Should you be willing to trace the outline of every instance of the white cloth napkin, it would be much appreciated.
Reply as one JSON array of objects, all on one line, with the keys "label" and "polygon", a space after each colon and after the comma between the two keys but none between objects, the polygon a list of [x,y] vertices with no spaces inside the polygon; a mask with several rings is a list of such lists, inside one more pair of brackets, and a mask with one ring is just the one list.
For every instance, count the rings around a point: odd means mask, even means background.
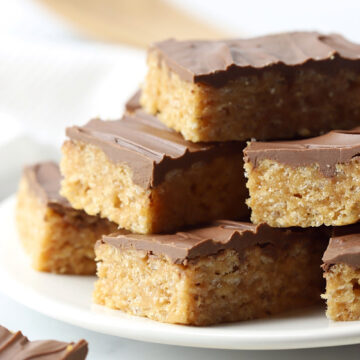
[{"label": "white cloth napkin", "polygon": [[138,87],[145,73],[145,52],[124,46],[106,45],[84,39],[73,33],[37,3],[29,0],[14,0],[10,2],[0,2],[0,199],[15,191],[22,168],[26,164],[48,159],[58,159],[62,142],[65,136],[65,127],[76,124],[83,124],[92,118],[98,116],[108,120],[118,118],[122,115],[124,103]]},{"label": "white cloth napkin", "polygon": [[18,39],[2,39],[0,50],[0,199],[15,191],[22,167],[26,164],[46,159],[59,158],[59,150],[64,137],[66,126],[85,123],[91,118],[99,116],[105,119],[119,118],[122,114],[124,104],[140,84],[145,72],[145,54],[129,48],[86,43],[76,44],[60,44],[22,41]]},{"label": "white cloth napkin", "polygon": [[59,146],[64,136],[64,127],[74,124],[81,124],[93,117],[99,116],[103,118],[117,118],[121,116],[124,103],[138,87],[145,73],[145,55],[140,51],[124,47],[98,44],[94,43],[60,44],[45,42],[31,42],[8,38],[1,40],[0,55],[0,140],[5,140],[16,133],[23,132],[42,142]]}]

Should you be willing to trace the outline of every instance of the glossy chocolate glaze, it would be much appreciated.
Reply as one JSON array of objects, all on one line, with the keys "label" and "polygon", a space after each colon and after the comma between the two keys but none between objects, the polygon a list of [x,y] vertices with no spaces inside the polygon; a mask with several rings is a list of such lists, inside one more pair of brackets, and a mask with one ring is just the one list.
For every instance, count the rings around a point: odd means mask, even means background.
[{"label": "glossy chocolate glaze", "polygon": [[71,208],[70,203],[63,197],[59,193],[61,185],[61,181],[62,177],[59,168],[57,164],[53,162],[44,162],[33,165],[25,167],[24,171],[24,175],[31,190],[45,203],[49,205],[58,205],[67,208]]},{"label": "glossy chocolate glaze", "polygon": [[132,113],[137,110],[141,109],[140,101],[141,95],[141,90],[139,89],[129,98],[125,105],[125,110],[129,112],[130,113]]},{"label": "glossy chocolate glaze", "polygon": [[336,165],[347,163],[355,157],[360,156],[360,127],[352,130],[346,131],[336,130],[321,136],[307,139],[290,141],[262,142],[251,141],[244,150],[245,162],[249,162],[256,168],[258,163],[266,159],[294,167],[307,166],[314,164],[318,164],[321,172],[327,177],[331,177],[335,175],[336,171]]},{"label": "glossy chocolate glaze", "polygon": [[283,71],[291,71],[303,66],[315,66],[319,63],[319,70],[332,71],[344,66],[353,66],[360,71],[360,45],[352,43],[338,34],[332,34],[326,35],[315,32],[293,32],[291,33],[283,33],[247,39],[231,39],[212,41],[193,40],[187,41],[179,41],[171,39],[155,43],[149,50],[150,53],[155,51],[158,55],[160,61],[164,61],[168,67],[186,81],[195,83],[200,82],[215,86],[220,86],[237,76],[244,75],[258,74],[261,70],[277,67]]},{"label": "glossy chocolate glaze", "polygon": [[248,248],[256,245],[263,246],[272,245],[274,249],[288,246],[291,241],[298,239],[312,239],[316,241],[327,239],[326,233],[321,229],[309,229],[291,228],[287,229],[279,228],[272,228],[265,224],[255,225],[250,223],[221,220],[202,228],[197,228],[168,235],[140,235],[121,230],[112,234],[103,237],[97,244],[97,247],[104,243],[123,249],[133,249],[146,251],[154,255],[166,255],[173,263],[180,264],[186,263],[189,260],[198,258],[204,256],[213,255],[225,249],[232,249],[236,251],[241,255]]},{"label": "glossy chocolate glaze", "polygon": [[327,271],[332,265],[337,264],[345,264],[357,269],[360,269],[360,225],[358,222],[357,224],[340,227],[334,227],[333,230],[332,236],[330,239],[329,245],[323,256],[323,261],[324,263],[323,268]]},{"label": "glossy chocolate glaze", "polygon": [[244,143],[240,142],[208,143],[194,143],[184,140],[181,135],[163,125],[157,118],[139,109],[125,115],[121,120],[105,121],[98,119],[92,120],[83,127],[75,126],[68,128],[66,133],[70,139],[97,146],[106,154],[109,160],[115,163],[124,163],[132,169],[134,183],[146,189],[158,186],[164,181],[167,174],[174,169],[186,169],[198,162],[209,162],[220,156],[231,156],[242,153]]},{"label": "glossy chocolate glaze", "polygon": [[76,343],[69,343],[52,340],[46,340],[30,341],[20,331],[12,333],[4,327],[0,326],[0,360],[28,360],[32,359],[34,360],[38,359],[45,360],[83,360],[86,358],[88,351],[88,344],[84,339]]}]

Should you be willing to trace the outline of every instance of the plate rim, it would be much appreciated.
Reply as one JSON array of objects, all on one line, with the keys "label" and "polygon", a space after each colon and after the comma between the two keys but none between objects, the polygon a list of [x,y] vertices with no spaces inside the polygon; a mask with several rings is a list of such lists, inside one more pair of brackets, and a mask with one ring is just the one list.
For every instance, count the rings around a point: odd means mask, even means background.
[{"label": "plate rim", "polygon": [[[109,329],[115,317],[99,313],[96,309],[101,309],[106,312],[118,312],[95,304],[88,309],[81,308],[71,304],[60,302],[39,293],[33,288],[15,280],[0,261],[0,273],[3,284],[0,291],[17,302],[33,310],[60,321],[101,333],[135,340],[163,344],[203,348],[245,350],[267,350],[296,349],[347,345],[360,343],[360,322],[343,322],[341,326],[335,326],[340,323],[329,322],[330,326],[323,329],[321,335],[317,329],[303,329],[289,332],[284,340],[284,333],[280,331],[271,332],[264,330],[259,330],[255,339],[252,331],[248,334],[241,332],[240,336],[226,333],[222,335],[217,332],[212,333],[212,329],[223,326],[199,327],[159,323],[149,319],[128,315],[128,319],[119,319],[116,332]],[[15,194],[0,202],[0,224],[4,213],[11,213],[12,217],[15,204]],[[43,276],[67,276],[53,274],[39,273]],[[155,325],[156,331],[147,334],[144,330],[150,330]],[[139,322],[143,330],[139,332]],[[7,240],[0,240],[0,250],[2,242]],[[89,311],[93,314],[89,317]],[[27,295],[25,300],[23,294]]]}]

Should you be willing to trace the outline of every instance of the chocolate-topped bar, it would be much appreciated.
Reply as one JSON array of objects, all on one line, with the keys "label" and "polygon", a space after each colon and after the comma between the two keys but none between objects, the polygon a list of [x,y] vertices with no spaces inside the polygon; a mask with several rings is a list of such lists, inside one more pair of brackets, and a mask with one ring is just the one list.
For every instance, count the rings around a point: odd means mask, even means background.
[{"label": "chocolate-topped bar", "polygon": [[355,269],[360,269],[360,224],[351,225],[342,227],[334,227],[332,231],[332,236],[330,239],[329,245],[326,250],[323,257],[324,267],[323,265],[324,270],[328,271],[332,265],[339,264],[345,264]]},{"label": "chocolate-topped bar", "polygon": [[220,217],[225,217],[238,219],[248,214],[245,203],[246,189],[244,184],[242,152],[244,143],[235,142],[208,144],[197,144],[185,141],[178,133],[167,128],[154,117],[138,109],[124,115],[121,120],[111,121],[93,120],[81,127],[75,126],[67,129],[67,134],[70,140],[64,143],[61,167],[64,178],[61,192],[76,209],[83,209],[90,215],[98,214],[113,221],[123,228],[140,233],[154,233],[175,230],[181,226],[210,221]]},{"label": "chocolate-topped bar", "polygon": [[224,156],[235,153],[240,154],[243,148],[241,143],[235,142],[216,144],[197,144],[186,141],[177,133],[168,129],[154,117],[138,109],[133,115],[125,115],[121,120],[113,121],[105,121],[98,119],[92,120],[83,127],[74,126],[67,129],[66,134],[72,140],[94,145],[101,149],[112,163],[126,163],[131,169],[134,183],[146,189],[154,187],[161,184],[172,170],[190,168],[194,164],[200,162],[207,163],[219,156]]},{"label": "chocolate-topped bar", "polygon": [[[343,66],[358,66],[352,62],[360,59],[360,45],[349,42],[339,34],[324,35],[314,32],[292,32],[245,39],[201,40],[179,41],[171,39],[155,43],[148,52],[156,51],[162,61],[183,80],[194,83],[204,83],[214,86],[222,86],[237,76],[254,74],[258,70],[276,66],[281,67],[287,66],[294,67],[304,65],[317,66],[313,63],[324,61],[341,62]],[[288,71],[295,71],[291,67]]]},{"label": "chocolate-topped bar", "polygon": [[0,326],[0,359],[5,360],[23,360],[30,359],[59,360],[85,360],[88,352],[88,344],[84,339],[76,343],[70,342],[70,343],[53,340],[44,340],[30,341],[19,331],[15,332],[11,332],[3,326]]},{"label": "chocolate-topped bar", "polygon": [[252,138],[263,140],[313,136],[337,128],[349,129],[359,124],[360,72],[360,45],[351,43],[340,35],[334,34],[327,35],[314,32],[293,32],[265,36],[248,39],[230,39],[210,41],[179,41],[171,39],[153,44],[148,53],[148,73],[142,89],[141,104],[150,113],[159,113],[159,118],[168,126],[182,133],[185,138],[192,141],[209,141],[248,140]]},{"label": "chocolate-topped bar", "polygon": [[269,142],[250,142],[244,151],[245,157],[245,167],[248,178],[247,186],[250,194],[250,198],[247,203],[252,211],[252,221],[256,223],[264,222],[276,227],[298,226],[305,227],[309,226],[332,225],[336,226],[352,224],[360,220],[360,210],[358,204],[360,200],[360,194],[357,190],[360,186],[360,128],[348,131],[333,131],[321,136],[309,139],[293,141]]},{"label": "chocolate-topped bar", "polygon": [[334,228],[332,236],[323,257],[323,262],[324,276],[326,280],[326,292],[322,297],[327,300],[327,315],[330,319],[339,321],[360,320],[360,224],[355,224],[347,226]]},{"label": "chocolate-topped bar", "polygon": [[251,142],[244,152],[246,157],[246,162],[250,162],[256,167],[258,163],[266,159],[275,161],[295,168],[301,166],[307,166],[317,164],[320,171],[325,177],[331,177],[336,175],[336,165],[347,163],[355,156],[360,155],[360,128],[346,131],[336,130],[315,138],[291,141],[271,142]]},{"label": "chocolate-topped bar", "polygon": [[60,170],[57,164],[52,162],[45,162],[25,167],[18,191],[16,213],[17,226],[21,241],[26,252],[30,254],[33,267],[38,270],[59,273],[82,274],[91,274],[95,272],[94,252],[93,247],[95,242],[103,235],[114,231],[118,226],[98,217],[88,215],[83,211],[73,209],[68,201],[59,194],[61,178]]},{"label": "chocolate-topped bar", "polygon": [[59,168],[57,164],[53,162],[44,162],[29,166],[24,167],[24,176],[27,180],[30,187],[34,194],[46,204],[56,207],[57,206],[67,208],[71,208],[70,203],[63,197],[59,194],[60,188],[61,176]]},{"label": "chocolate-topped bar", "polygon": [[98,280],[95,285],[94,299],[96,303],[137,315],[164,322],[198,325],[204,325],[257,318],[316,303],[319,299],[322,287],[321,256],[326,246],[328,237],[324,229],[274,229],[265,224],[255,225],[248,223],[221,220],[202,228],[194,228],[171,234],[155,235],[141,235],[122,230],[103,237],[96,245],[95,250],[98,263]]}]

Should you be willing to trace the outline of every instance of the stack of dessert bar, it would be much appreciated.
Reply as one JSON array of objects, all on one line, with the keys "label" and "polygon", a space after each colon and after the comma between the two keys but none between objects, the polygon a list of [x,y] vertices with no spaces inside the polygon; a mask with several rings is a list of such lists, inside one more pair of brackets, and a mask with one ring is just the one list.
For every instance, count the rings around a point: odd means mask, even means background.
[{"label": "stack of dessert bar", "polygon": [[[328,317],[337,320],[360,319],[360,226],[350,225],[360,221],[360,131],[355,128],[360,125],[360,46],[349,42],[339,35],[323,35],[311,32],[296,32],[242,40],[206,41],[184,41],[168,40],[154,44],[148,52],[148,73],[141,90],[129,101],[123,119],[110,121],[95,119],[85,125],[68,128],[60,166],[62,175],[60,195],[58,185],[48,190],[49,165],[42,164],[26,169],[19,191],[18,222],[25,248],[32,252],[35,265],[38,269],[56,272],[87,273],[92,271],[94,238],[101,237],[95,246],[98,279],[95,284],[94,301],[99,304],[163,322],[198,325],[253,319],[318,303],[323,289],[322,257],[331,237],[330,244],[324,255]],[[64,234],[56,238],[49,236],[69,228],[72,235],[70,242]]]}]

